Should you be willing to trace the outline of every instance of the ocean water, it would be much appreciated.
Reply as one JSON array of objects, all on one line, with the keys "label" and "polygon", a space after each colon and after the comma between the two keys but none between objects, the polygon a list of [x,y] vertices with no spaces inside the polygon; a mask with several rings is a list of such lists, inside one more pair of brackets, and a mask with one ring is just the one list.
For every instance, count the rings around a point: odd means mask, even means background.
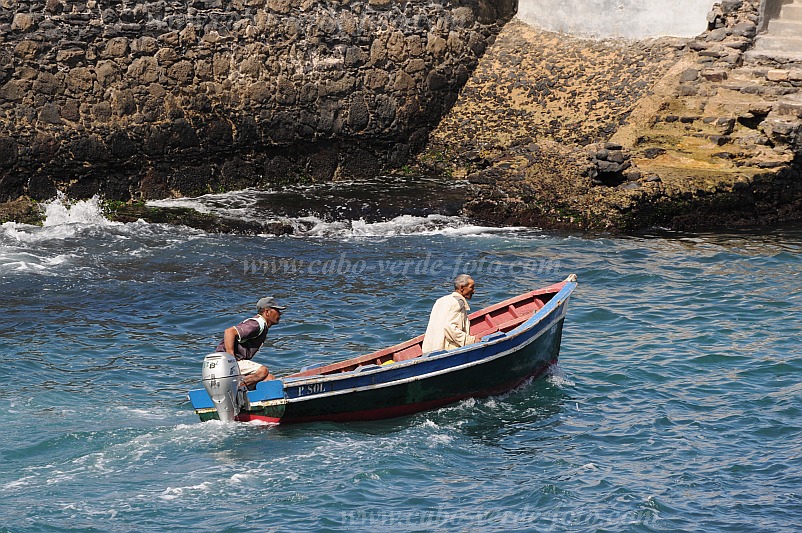
[{"label": "ocean water", "polygon": [[[174,528],[201,531],[799,531],[802,514],[802,359],[800,352],[802,289],[802,227],[697,234],[656,233],[635,238],[514,228],[483,228],[439,210],[361,218],[299,214],[297,234],[283,237],[219,235],[167,225],[110,223],[100,216],[96,200],[74,203],[57,200],[47,205],[47,223],[40,228],[9,223],[0,226],[0,342],[5,379],[0,391],[0,531],[160,531]],[[273,294],[289,307],[257,358],[281,376],[315,362],[334,361],[390,345],[423,332],[433,299],[448,291],[453,274],[467,271],[476,279],[475,309],[577,273],[580,285],[570,303],[559,362],[547,375],[502,396],[468,401],[413,416],[377,422],[283,426],[200,423],[186,399],[186,390],[200,386],[201,359],[215,346],[225,328],[252,314],[258,297]],[[254,191],[185,201],[201,208],[230,210],[252,203]]]}]

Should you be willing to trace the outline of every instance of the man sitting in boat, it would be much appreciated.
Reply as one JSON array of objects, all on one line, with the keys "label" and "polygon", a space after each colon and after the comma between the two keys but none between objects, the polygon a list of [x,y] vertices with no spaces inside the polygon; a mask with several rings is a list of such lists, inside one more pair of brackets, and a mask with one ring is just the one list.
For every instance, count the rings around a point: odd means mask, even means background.
[{"label": "man sitting in boat", "polygon": [[269,328],[274,325],[279,323],[281,312],[287,307],[278,305],[275,298],[269,296],[260,299],[257,303],[257,315],[251,318],[247,318],[238,325],[227,328],[224,333],[224,338],[216,348],[216,352],[226,352],[235,357],[243,377],[243,383],[252,390],[257,382],[275,379],[267,367],[251,360],[265,342]]},{"label": "man sitting in boat", "polygon": [[470,307],[467,301],[472,297],[475,291],[475,282],[468,274],[460,274],[454,280],[455,291],[438,299],[433,306],[422,346],[422,352],[426,353],[438,350],[457,348],[475,342],[475,337],[470,335],[470,326],[468,318]]}]

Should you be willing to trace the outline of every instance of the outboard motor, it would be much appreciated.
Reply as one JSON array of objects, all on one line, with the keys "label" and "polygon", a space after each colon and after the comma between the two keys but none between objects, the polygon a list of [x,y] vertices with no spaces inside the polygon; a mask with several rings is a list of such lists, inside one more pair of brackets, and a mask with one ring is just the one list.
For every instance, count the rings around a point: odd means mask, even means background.
[{"label": "outboard motor", "polygon": [[246,388],[242,382],[242,377],[236,359],[232,356],[225,352],[214,352],[205,357],[203,363],[202,378],[205,389],[211,398],[218,413],[219,419],[224,422],[232,422],[240,411],[249,409],[249,403]]}]

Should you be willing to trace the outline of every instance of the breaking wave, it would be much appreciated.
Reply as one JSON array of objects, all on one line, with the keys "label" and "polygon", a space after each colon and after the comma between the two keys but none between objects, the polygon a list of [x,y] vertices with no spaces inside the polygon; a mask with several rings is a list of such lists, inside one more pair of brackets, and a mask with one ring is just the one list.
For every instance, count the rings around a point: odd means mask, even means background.
[{"label": "breaking wave", "polygon": [[78,236],[88,228],[119,225],[110,221],[103,215],[100,200],[97,196],[87,200],[71,201],[60,193],[56,198],[41,205],[45,219],[41,227],[32,225],[9,222],[0,225],[0,244],[29,243],[50,240],[62,240]]},{"label": "breaking wave", "polygon": [[[190,198],[178,198],[149,201],[147,206],[169,208],[188,208],[204,214],[212,214],[231,219],[246,221],[275,222],[292,229],[292,235],[298,237],[351,238],[429,235],[472,236],[527,231],[532,229],[513,227],[500,228],[478,225],[458,214],[454,204],[449,202],[457,188],[433,190],[432,195],[440,198],[414,199],[413,195],[425,195],[419,188],[411,192],[397,185],[387,197],[378,197],[376,191],[372,191],[369,198],[348,197],[363,184],[348,183],[349,188],[342,184],[310,187],[301,187],[280,191],[245,190]],[[108,220],[103,212],[102,200],[97,196],[87,200],[73,201],[61,194],[56,198],[41,205],[45,219],[41,227],[11,222],[0,225],[0,245],[13,248],[21,246],[29,253],[32,244],[50,241],[62,241],[90,236],[136,237],[151,231],[181,234],[203,232],[161,224],[149,224],[143,221],[125,224]],[[8,260],[25,262],[23,258],[14,258],[1,254],[0,265]]]},{"label": "breaking wave", "polygon": [[148,206],[189,208],[204,214],[211,214],[242,221],[279,224],[292,228],[292,235],[303,237],[347,238],[360,237],[383,237],[417,235],[480,235],[523,230],[523,228],[495,228],[478,225],[459,215],[464,199],[464,183],[439,181],[394,179],[389,181],[343,182],[291,187],[280,190],[260,190],[252,189],[188,198],[178,198],[149,201]]},{"label": "breaking wave", "polygon": [[474,225],[464,218],[455,216],[433,215],[424,216],[402,215],[386,221],[370,222],[363,219],[356,220],[326,221],[316,217],[302,217],[291,221],[296,236],[309,237],[349,238],[354,237],[383,237],[417,235],[470,235],[493,234],[520,230],[524,228],[497,228]]}]

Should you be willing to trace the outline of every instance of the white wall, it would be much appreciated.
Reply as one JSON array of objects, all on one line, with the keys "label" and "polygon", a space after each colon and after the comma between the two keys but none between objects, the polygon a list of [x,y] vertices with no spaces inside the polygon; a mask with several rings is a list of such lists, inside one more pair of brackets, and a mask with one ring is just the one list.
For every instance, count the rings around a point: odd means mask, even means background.
[{"label": "white wall", "polygon": [[519,0],[518,18],[532,25],[546,30],[562,32],[577,36],[600,37],[620,37],[633,39],[663,36],[692,37],[703,32],[707,27],[706,17],[716,0]]}]

